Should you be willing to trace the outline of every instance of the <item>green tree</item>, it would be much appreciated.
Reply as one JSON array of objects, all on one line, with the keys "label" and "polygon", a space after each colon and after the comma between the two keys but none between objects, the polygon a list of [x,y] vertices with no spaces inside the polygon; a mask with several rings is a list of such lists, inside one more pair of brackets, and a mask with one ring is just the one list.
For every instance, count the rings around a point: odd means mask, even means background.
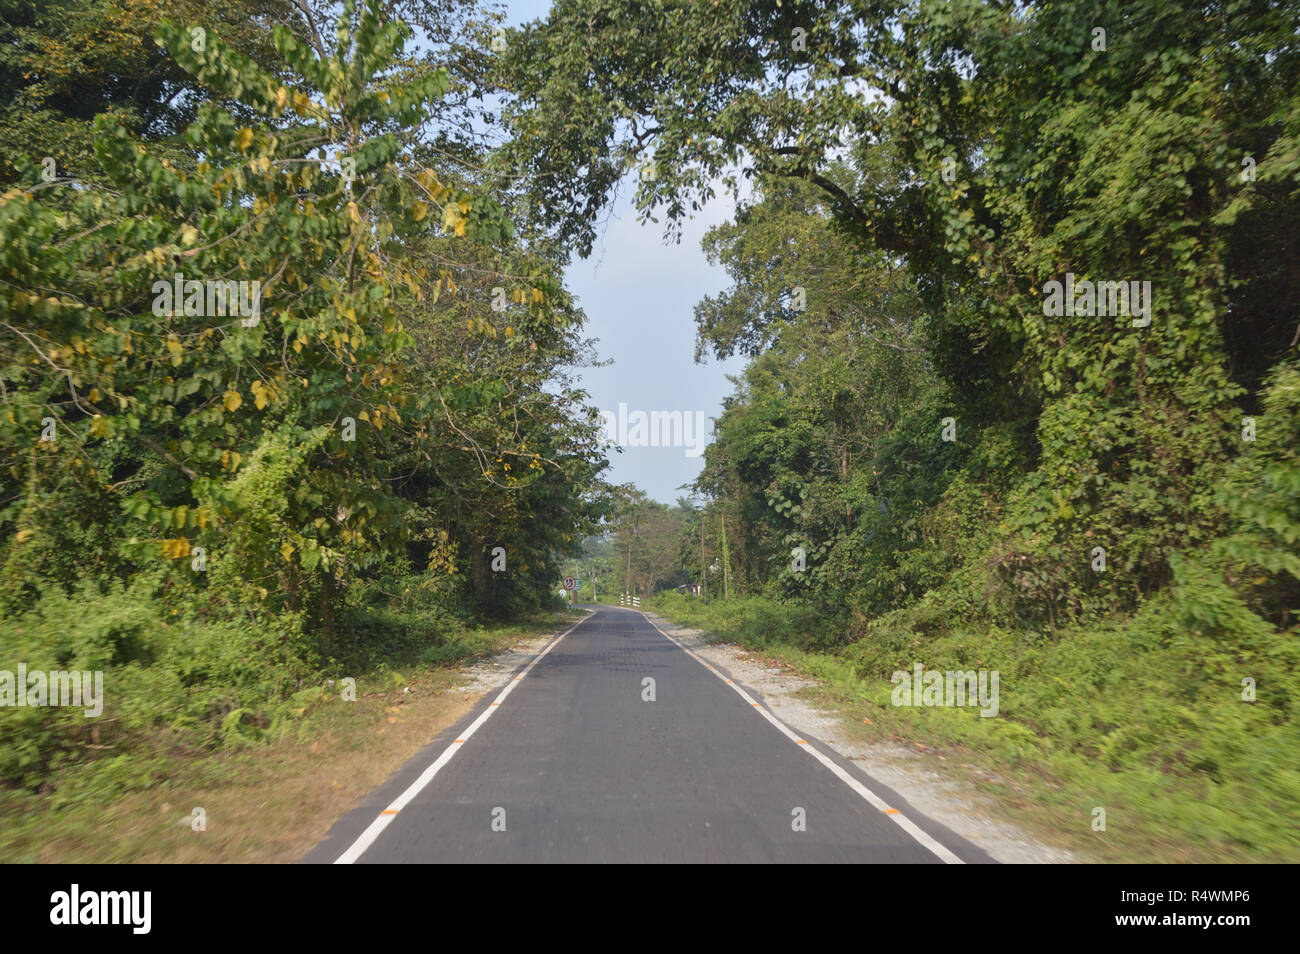
[{"label": "green tree", "polygon": [[[435,279],[406,249],[447,237],[489,246],[508,244],[511,228],[498,205],[480,192],[452,185],[411,159],[414,131],[449,82],[447,71],[399,61],[408,28],[383,18],[375,2],[358,12],[347,2],[328,50],[277,26],[272,39],[294,81],[285,83],[205,29],[165,23],[157,36],[181,65],[220,98],[238,99],[263,120],[248,126],[216,103],[204,103],[186,132],[187,162],[159,158],[106,115],[97,120],[96,154],[113,187],[11,189],[0,208],[5,240],[2,254],[5,418],[0,424],[6,503],[0,522],[15,530],[6,585],[11,599],[22,599],[74,553],[77,573],[118,573],[164,558],[176,569],[177,585],[202,588],[204,577],[189,570],[194,547],[234,568],[240,584],[223,598],[310,609],[325,619],[327,638],[346,575],[405,545],[410,500],[396,491],[404,452],[433,433],[459,427],[443,398],[471,395],[462,415],[516,407],[526,423],[505,448],[499,428],[486,433],[490,456],[519,455],[521,471],[545,458],[544,475],[497,497],[515,510],[508,525],[536,527],[528,546],[537,554],[548,531],[577,540],[587,519],[579,505],[601,465],[582,435],[561,445],[547,436],[578,395],[542,398],[542,383],[558,356],[533,361],[515,394],[480,376],[434,396],[419,390],[438,367],[422,364],[399,314],[455,284],[449,270]],[[184,279],[261,282],[261,312],[253,317],[213,316],[201,298],[160,304],[178,272]],[[555,343],[551,281],[540,272],[512,319],[537,342]],[[263,533],[231,533],[252,524],[272,485],[240,481],[245,462],[272,473],[285,507]]]}]

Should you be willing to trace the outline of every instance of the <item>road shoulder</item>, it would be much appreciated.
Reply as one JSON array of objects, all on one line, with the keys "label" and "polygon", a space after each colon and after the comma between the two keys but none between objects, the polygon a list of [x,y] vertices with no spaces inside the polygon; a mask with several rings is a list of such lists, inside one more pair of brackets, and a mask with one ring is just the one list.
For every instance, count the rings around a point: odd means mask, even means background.
[{"label": "road shoulder", "polygon": [[357,678],[355,701],[344,701],[336,691],[308,707],[275,740],[208,753],[179,748],[163,734],[125,765],[131,772],[112,789],[99,780],[92,786],[69,776],[50,792],[9,793],[0,809],[0,860],[13,863],[293,863],[317,846],[339,819],[346,816],[446,731],[470,718],[519,665],[569,624],[560,622],[506,627],[484,639],[495,645],[474,663],[409,666]]},{"label": "road shoulder", "polygon": [[[1067,849],[1049,844],[1001,817],[993,800],[943,764],[948,756],[917,751],[909,746],[855,738],[848,713],[812,703],[805,697],[820,686],[818,680],[739,645],[723,641],[652,613],[645,616],[688,648],[761,697],[772,713],[792,728],[813,737],[883,787],[893,791],[917,811],[1003,863],[1077,863],[1089,860]],[[980,772],[968,765],[967,773]]]},{"label": "road shoulder", "polygon": [[440,720],[427,726],[433,738],[415,751],[403,748],[400,759],[394,752],[387,777],[372,779],[372,784],[356,798],[348,811],[336,813],[331,824],[323,828],[299,860],[306,864],[332,864],[358,840],[384,808],[410,787],[464,730],[482,716],[496,694],[527,667],[558,636],[586,618],[585,614],[551,630],[517,640],[507,649],[462,670],[463,682],[449,691],[459,695],[462,703],[455,718]]}]

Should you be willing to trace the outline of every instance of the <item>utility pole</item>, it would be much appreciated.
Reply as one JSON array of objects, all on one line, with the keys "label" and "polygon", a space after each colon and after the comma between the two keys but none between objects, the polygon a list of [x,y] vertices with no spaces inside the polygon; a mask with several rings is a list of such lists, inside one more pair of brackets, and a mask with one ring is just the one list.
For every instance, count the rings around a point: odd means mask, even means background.
[{"label": "utility pole", "polygon": [[706,514],[703,506],[700,512],[701,534],[701,571],[700,594],[701,601],[703,601],[705,594],[705,583],[707,575],[707,565],[705,555],[705,521]]},{"label": "utility pole", "polygon": [[721,529],[721,542],[723,558],[724,586],[724,599],[729,600],[729,550],[727,545],[727,541],[725,527],[725,514],[720,513]]}]

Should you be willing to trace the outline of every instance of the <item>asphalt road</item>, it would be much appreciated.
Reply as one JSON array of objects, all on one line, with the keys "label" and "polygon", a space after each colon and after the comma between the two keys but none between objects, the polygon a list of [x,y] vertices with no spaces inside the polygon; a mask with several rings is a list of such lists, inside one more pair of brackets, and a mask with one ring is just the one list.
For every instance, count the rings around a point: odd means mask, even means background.
[{"label": "asphalt road", "polygon": [[[445,732],[339,822],[304,861],[384,863],[619,862],[955,863],[992,861],[985,853],[912,809],[896,794],[813,738],[803,737],[766,716],[759,695],[727,681],[730,675],[708,667],[635,611],[601,606],[513,676],[502,697],[492,692],[460,723]],[[647,702],[646,678],[654,679],[654,700]]]}]

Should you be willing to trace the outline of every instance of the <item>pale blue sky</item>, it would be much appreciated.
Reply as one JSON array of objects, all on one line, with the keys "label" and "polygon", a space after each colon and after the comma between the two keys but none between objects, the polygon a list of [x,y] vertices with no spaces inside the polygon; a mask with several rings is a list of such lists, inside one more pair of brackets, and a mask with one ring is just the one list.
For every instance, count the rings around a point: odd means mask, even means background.
[{"label": "pale blue sky", "polygon": [[[735,206],[725,194],[709,203],[683,230],[680,244],[664,244],[662,224],[640,224],[630,200],[634,190],[630,175],[613,207],[613,215],[588,260],[578,260],[567,270],[566,283],[587,315],[586,335],[599,339],[599,357],[614,360],[608,367],[580,369],[582,382],[596,408],[617,413],[620,402],[627,402],[628,411],[704,411],[710,429],[732,387],[725,374],[738,374],[745,363],[740,359],[696,365],[693,360],[695,337],[693,307],[705,294],[715,294],[729,285],[725,272],[708,264],[699,242],[708,228],[729,218]],[[687,456],[687,447],[633,447],[611,453],[611,483],[633,482],[653,498],[669,504],[687,492],[677,489],[697,478],[704,458]],[[550,8],[549,0],[512,0],[505,4],[508,22],[513,26],[544,15]]]}]

